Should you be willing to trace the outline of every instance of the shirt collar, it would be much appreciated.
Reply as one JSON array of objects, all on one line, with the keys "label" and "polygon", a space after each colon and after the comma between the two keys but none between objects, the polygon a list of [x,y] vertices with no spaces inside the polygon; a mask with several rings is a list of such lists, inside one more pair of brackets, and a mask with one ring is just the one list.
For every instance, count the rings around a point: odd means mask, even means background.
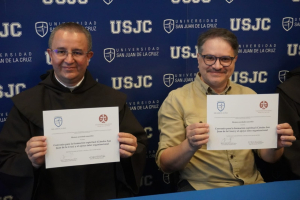
[{"label": "shirt collar", "polygon": [[57,81],[63,86],[70,89],[71,92],[81,84],[84,79],[84,75],[83,77],[76,85],[72,86],[67,86],[60,81],[57,77],[55,73],[54,74],[54,75]]}]

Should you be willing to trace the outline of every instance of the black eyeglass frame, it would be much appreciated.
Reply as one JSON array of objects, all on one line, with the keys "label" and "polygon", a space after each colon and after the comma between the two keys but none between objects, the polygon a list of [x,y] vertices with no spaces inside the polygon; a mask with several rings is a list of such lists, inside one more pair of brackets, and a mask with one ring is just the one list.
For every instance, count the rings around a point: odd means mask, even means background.
[{"label": "black eyeglass frame", "polygon": [[[232,64],[233,58],[234,60],[236,56],[232,57],[228,56],[223,56],[219,57],[212,55],[205,55],[199,54],[203,59],[204,63],[209,66],[211,66],[215,64],[218,59],[219,59],[219,63],[224,67],[228,67]],[[221,62],[220,58],[230,58],[231,61],[229,65],[224,66]],[[213,64],[207,64],[205,61],[205,57],[208,56],[214,57],[214,61],[215,60]]]}]

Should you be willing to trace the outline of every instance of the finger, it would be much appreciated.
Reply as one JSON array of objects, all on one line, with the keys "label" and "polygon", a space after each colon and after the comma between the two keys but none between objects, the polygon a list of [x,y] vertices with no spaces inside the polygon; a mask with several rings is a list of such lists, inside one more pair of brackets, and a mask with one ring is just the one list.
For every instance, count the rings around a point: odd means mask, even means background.
[{"label": "finger", "polygon": [[195,135],[191,137],[193,142],[197,142],[203,140],[205,140],[209,138],[209,135],[207,134],[204,134],[200,135]]},{"label": "finger", "polygon": [[127,158],[132,156],[133,154],[122,149],[119,149],[121,159],[122,158]]},{"label": "finger", "polygon": [[195,136],[196,135],[206,134],[210,131],[209,130],[208,128],[198,128],[196,129],[187,131],[187,137]]},{"label": "finger", "polygon": [[47,151],[42,151],[44,152],[39,152],[34,154],[30,156],[30,160],[34,161],[45,156],[46,152]]},{"label": "finger", "polygon": [[286,141],[282,141],[280,142],[283,148],[284,147],[290,147],[292,144],[292,142]]},{"label": "finger", "polygon": [[195,123],[193,124],[192,124],[186,127],[186,130],[192,130],[198,128],[207,128],[210,126],[206,123]]},{"label": "finger", "polygon": [[32,148],[30,149],[26,152],[28,156],[32,157],[34,154],[41,153],[41,152],[45,153],[47,149],[47,147],[40,147],[36,148]]},{"label": "finger", "polygon": [[41,146],[46,146],[45,145],[46,137],[44,136],[35,136],[37,137],[32,137],[31,139],[27,141],[26,146],[26,148],[30,148],[38,146],[40,146],[39,144],[41,144]]},{"label": "finger", "polygon": [[194,135],[196,135],[205,134],[209,132],[209,129],[207,128],[197,128],[191,131],[193,134]]},{"label": "finger", "polygon": [[280,136],[280,139],[281,141],[292,142],[296,141],[296,137],[294,136]]},{"label": "finger", "polygon": [[25,150],[27,152],[34,148],[38,148],[39,147],[43,148],[47,147],[47,143],[46,142],[42,142],[38,141],[39,142],[27,142],[27,144]]},{"label": "finger", "polygon": [[33,141],[31,142],[38,141],[46,141],[46,137],[44,136],[34,136],[36,137],[32,137],[29,141]]},{"label": "finger", "polygon": [[191,146],[200,148],[200,147],[208,142],[208,139],[204,139],[204,140],[197,141],[193,142],[195,141],[190,142],[190,144]]},{"label": "finger", "polygon": [[132,138],[118,138],[118,141],[122,144],[127,144],[133,146],[137,146],[137,142]]},{"label": "finger", "polygon": [[277,134],[284,135],[292,136],[293,134],[293,130],[291,129],[279,129],[278,131],[277,129]]},{"label": "finger", "polygon": [[132,135],[133,134],[123,132],[119,132],[118,134],[119,138],[124,138],[122,137],[127,138],[132,138],[136,137]]},{"label": "finger", "polygon": [[292,129],[292,127],[287,123],[281,123],[283,124],[278,124],[277,127],[278,130],[283,129]]},{"label": "finger", "polygon": [[43,147],[47,146],[47,142],[37,141],[33,142],[28,142],[28,145],[26,145],[32,148],[39,147]]},{"label": "finger", "polygon": [[125,145],[126,144],[121,144],[120,147],[120,149],[124,150],[128,152],[133,153],[136,151],[136,147],[135,146]]}]

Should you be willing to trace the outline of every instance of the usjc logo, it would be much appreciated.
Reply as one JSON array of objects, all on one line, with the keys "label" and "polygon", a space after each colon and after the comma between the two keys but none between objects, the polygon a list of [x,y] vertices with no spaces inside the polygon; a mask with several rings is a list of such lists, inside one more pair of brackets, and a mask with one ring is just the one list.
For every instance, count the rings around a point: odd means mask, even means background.
[{"label": "usjc logo", "polygon": [[174,20],[172,19],[166,19],[166,21],[165,19],[163,23],[164,29],[169,35],[174,29]]},{"label": "usjc logo", "polygon": [[54,124],[58,127],[60,127],[62,125],[63,121],[62,117],[60,116],[58,116],[54,118]]},{"label": "usjc logo", "polygon": [[291,17],[286,17],[282,19],[282,24],[283,28],[285,31],[289,31],[293,26],[293,18]]},{"label": "usjc logo", "polygon": [[226,0],[226,2],[230,4],[231,2],[232,4],[233,0]]},{"label": "usjc logo", "polygon": [[261,101],[260,104],[260,108],[265,109],[268,107],[268,102],[266,101]]},{"label": "usjc logo", "polygon": [[217,108],[221,113],[225,108],[225,102],[223,101],[218,101],[217,104]]},{"label": "usjc logo", "polygon": [[114,1],[112,0],[103,0],[105,4],[106,3],[108,5],[109,5]]},{"label": "usjc logo", "polygon": [[174,74],[165,74],[163,77],[163,81],[166,86],[168,87],[172,86],[172,85],[174,82]]},{"label": "usjc logo", "polygon": [[172,3],[174,4],[178,4],[182,1],[184,4],[193,3],[200,3],[202,1],[202,3],[210,3],[211,0],[171,0]]},{"label": "usjc logo", "polygon": [[126,89],[130,89],[134,88],[138,89],[139,88],[151,88],[152,86],[152,81],[151,83],[152,77],[151,75],[138,75],[136,81],[132,76],[118,77],[113,77],[111,78],[112,82],[112,87],[117,90],[122,89],[122,87]]},{"label": "usjc logo", "polygon": [[111,62],[114,60],[115,56],[115,49],[113,48],[108,48],[104,49],[104,57],[106,61],[110,63]]},{"label": "usjc logo", "polygon": [[36,32],[40,37],[44,37],[48,32],[48,26],[47,22],[36,22],[35,24],[35,28]]},{"label": "usjc logo", "polygon": [[[67,4],[72,5],[76,4],[77,1],[79,4],[87,4],[88,2],[88,0],[55,0],[55,3],[59,5],[63,5],[67,3]],[[46,5],[50,5],[54,3],[54,0],[43,0],[43,3]]]},{"label": "usjc logo", "polygon": [[101,114],[99,117],[99,121],[102,123],[106,123],[108,120],[108,116],[105,114]]},{"label": "usjc logo", "polygon": [[151,24],[152,26],[152,21],[150,20],[136,20],[136,28],[135,25],[131,20],[112,20],[110,21],[111,27],[111,33],[114,34],[120,34],[121,32],[125,34],[132,34],[130,33],[138,34],[143,32],[144,33],[151,33],[152,31]]},{"label": "usjc logo", "polygon": [[287,44],[287,49],[288,47],[287,52],[287,54],[290,56],[296,56],[298,52],[298,55],[300,55],[300,45],[297,43],[293,44]]},{"label": "usjc logo", "polygon": [[[250,30],[254,31],[263,30],[261,31],[266,31],[270,30],[271,27],[270,22],[271,24],[271,19],[269,18],[255,18],[255,22],[249,18],[230,18],[230,29],[233,31],[238,31],[241,29],[244,31],[250,31]],[[253,25],[254,24],[256,25]]]},{"label": "usjc logo", "polygon": [[21,24],[18,22],[14,22],[10,23],[6,22],[3,22],[2,25],[4,27],[4,31],[0,31],[0,38],[5,38],[9,36],[10,34],[13,37],[20,37],[22,35],[22,31],[16,31],[17,28],[20,29],[22,28]]},{"label": "usjc logo", "polygon": [[281,70],[280,72],[279,70],[278,77],[279,80],[282,84],[286,79],[286,74],[290,71],[286,70]]},{"label": "usjc logo", "polygon": [[21,88],[23,89],[27,88],[26,87],[25,83],[18,83],[16,84],[8,84],[8,86],[9,92],[5,92],[2,85],[0,85],[0,99],[4,97],[9,98],[13,97],[15,95],[19,94],[21,92]]}]

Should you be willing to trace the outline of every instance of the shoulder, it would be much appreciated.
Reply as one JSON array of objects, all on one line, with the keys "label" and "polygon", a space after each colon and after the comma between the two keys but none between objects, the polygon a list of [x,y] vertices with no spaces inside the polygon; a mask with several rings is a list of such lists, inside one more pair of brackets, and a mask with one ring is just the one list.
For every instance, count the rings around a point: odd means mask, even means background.
[{"label": "shoulder", "polygon": [[98,83],[93,87],[92,92],[94,93],[95,91],[95,94],[93,95],[100,97],[100,98],[104,98],[109,101],[116,102],[116,101],[121,102],[125,102],[127,97],[128,96],[124,93],[116,90],[110,87],[100,83]]},{"label": "shoulder", "polygon": [[290,98],[298,103],[300,103],[299,96],[300,98],[300,76],[293,76],[277,86],[277,92],[283,97],[284,95],[282,94],[284,94]]},{"label": "shoulder", "polygon": [[194,83],[195,82],[190,82],[192,83],[189,83],[181,87],[171,91],[168,96],[167,98],[173,98],[178,99],[185,98],[189,95]]},{"label": "shoulder", "polygon": [[127,95],[124,93],[110,87],[106,85],[99,83],[97,85],[96,83],[95,89],[99,90],[100,91],[102,92],[100,93],[105,93],[107,95],[114,97],[126,98]]},{"label": "shoulder", "polygon": [[188,104],[195,99],[192,95],[193,95],[193,92],[191,92],[193,87],[194,82],[192,82],[185,85],[184,86],[171,91],[165,99],[161,106],[162,109],[171,107],[174,108],[181,110],[184,108],[184,105]]},{"label": "shoulder", "polygon": [[231,84],[231,93],[234,94],[256,94],[256,92],[250,88],[239,84],[237,84],[233,82],[229,83]]},{"label": "shoulder", "polygon": [[300,85],[300,76],[293,76],[277,86],[277,88],[281,89],[282,90],[298,90],[298,89]]},{"label": "shoulder", "polygon": [[43,90],[43,86],[39,85],[37,85],[33,87],[21,92],[13,97],[12,98],[12,102],[13,100],[14,104],[23,103],[34,103],[35,101],[36,100],[41,98],[41,94]]}]

